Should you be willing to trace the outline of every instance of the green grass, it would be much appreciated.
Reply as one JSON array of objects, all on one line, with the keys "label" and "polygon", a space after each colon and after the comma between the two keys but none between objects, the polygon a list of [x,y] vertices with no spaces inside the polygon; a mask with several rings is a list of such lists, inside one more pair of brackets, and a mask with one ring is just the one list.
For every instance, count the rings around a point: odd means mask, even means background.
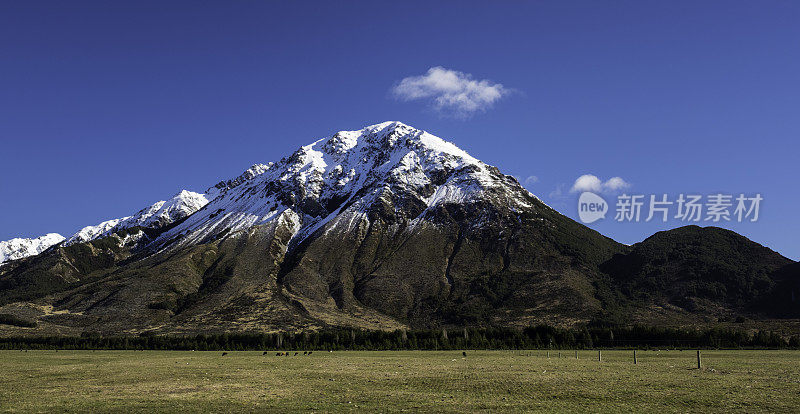
[{"label": "green grass", "polygon": [[276,357],[274,351],[263,357],[260,352],[231,352],[222,358],[221,352],[154,351],[0,351],[0,412],[118,412],[253,411],[284,412],[377,411],[386,412],[405,411],[448,412],[481,411],[726,412],[796,412],[800,407],[800,351],[703,351],[704,369],[697,371],[694,351],[638,351],[638,365],[633,365],[631,351],[603,351],[603,363],[597,362],[597,351],[580,351],[576,361],[573,351],[550,351],[550,359],[541,351],[467,351],[465,360],[459,351],[314,352],[311,356]]}]

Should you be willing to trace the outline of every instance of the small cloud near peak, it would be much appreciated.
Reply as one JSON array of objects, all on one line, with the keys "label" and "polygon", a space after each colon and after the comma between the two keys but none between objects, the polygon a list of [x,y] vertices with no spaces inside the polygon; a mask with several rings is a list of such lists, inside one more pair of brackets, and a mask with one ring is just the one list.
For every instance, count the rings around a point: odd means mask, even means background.
[{"label": "small cloud near peak", "polygon": [[613,192],[629,188],[631,185],[622,178],[617,176],[604,181],[592,174],[585,174],[576,179],[570,191],[574,193],[588,191],[596,193],[600,193]]},{"label": "small cloud near peak", "polygon": [[534,175],[529,175],[524,181],[525,184],[527,185],[531,185],[539,182],[539,178],[538,177]]},{"label": "small cloud near peak", "polygon": [[460,118],[466,118],[477,112],[483,112],[492,107],[494,103],[513,92],[513,90],[486,79],[476,80],[469,74],[437,66],[431,68],[423,75],[406,77],[391,89],[395,97],[403,101],[424,100],[429,100],[434,108],[442,114],[454,116]]}]

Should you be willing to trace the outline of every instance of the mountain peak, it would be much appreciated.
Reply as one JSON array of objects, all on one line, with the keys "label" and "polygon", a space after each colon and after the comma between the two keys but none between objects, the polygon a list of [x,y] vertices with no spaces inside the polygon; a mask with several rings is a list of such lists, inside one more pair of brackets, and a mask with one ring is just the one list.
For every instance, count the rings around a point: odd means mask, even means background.
[{"label": "mountain peak", "polygon": [[63,236],[57,233],[50,233],[36,238],[16,238],[6,241],[0,241],[0,264],[7,261],[20,259],[25,257],[37,255],[46,250],[50,247],[65,240]]},{"label": "mountain peak", "polygon": [[[410,199],[427,208],[444,203],[463,203],[482,198],[487,190],[502,194],[505,203],[511,206],[528,206],[529,193],[496,169],[481,162],[453,144],[429,133],[397,121],[388,121],[353,130],[343,130],[298,148],[294,153],[274,163],[255,165],[236,178],[221,182],[206,193],[210,201],[206,207],[160,237],[162,241],[179,240],[179,244],[200,242],[216,235],[271,222],[288,210],[298,215],[301,234],[313,231],[343,213],[361,215],[388,193]],[[414,218],[423,213],[424,209],[413,213],[403,212]]]},{"label": "mountain peak", "polygon": [[[448,203],[465,204],[490,197],[513,209],[530,207],[531,195],[514,180],[478,160],[448,141],[398,121],[386,121],[356,130],[344,130],[301,147],[290,155],[276,162],[256,163],[233,179],[221,181],[201,194],[183,189],[169,199],[156,202],[132,215],[85,227],[67,239],[66,245],[84,242],[111,235],[121,230],[138,227],[158,229],[183,220],[157,237],[154,247],[175,241],[180,245],[199,243],[212,237],[291,216],[299,224],[294,231],[307,235],[342,214],[361,220],[368,210],[392,197],[404,199],[409,206],[395,207],[396,213],[410,220],[421,220],[429,209]],[[145,245],[153,242],[145,237]]]}]

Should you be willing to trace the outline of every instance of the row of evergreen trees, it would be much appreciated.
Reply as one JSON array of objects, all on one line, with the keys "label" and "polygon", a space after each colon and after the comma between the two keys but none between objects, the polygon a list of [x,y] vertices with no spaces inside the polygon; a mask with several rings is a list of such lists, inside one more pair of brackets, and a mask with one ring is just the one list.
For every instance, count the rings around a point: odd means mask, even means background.
[{"label": "row of evergreen trees", "polygon": [[331,329],[293,334],[289,333],[231,333],[185,336],[107,336],[88,334],[77,337],[18,337],[0,338],[0,349],[103,349],[202,350],[435,350],[458,349],[530,349],[653,348],[800,348],[800,334],[787,338],[772,332],[760,331],[754,334],[729,328],[687,329],[637,326],[627,327],[589,326],[577,329],[565,329],[544,325],[539,325],[520,330],[511,328],[468,328],[458,329],[375,331],[348,329]]}]

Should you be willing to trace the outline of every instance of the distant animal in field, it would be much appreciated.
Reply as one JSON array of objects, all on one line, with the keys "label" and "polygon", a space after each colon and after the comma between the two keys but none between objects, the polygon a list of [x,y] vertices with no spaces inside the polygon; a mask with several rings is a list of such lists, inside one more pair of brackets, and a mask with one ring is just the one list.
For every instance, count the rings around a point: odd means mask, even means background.
[{"label": "distant animal in field", "polygon": [[296,356],[300,353],[298,352],[296,352],[295,351],[294,356]]},{"label": "distant animal in field", "polygon": [[277,351],[276,356],[281,356],[284,354],[282,352],[278,352]]},{"label": "distant animal in field", "polygon": [[268,351],[264,351],[262,354],[262,356],[265,355],[269,354],[268,353]]},{"label": "distant animal in field", "polygon": [[307,355],[308,353],[309,352],[305,351],[304,350],[303,355]]},{"label": "distant animal in field", "polygon": [[463,357],[466,357],[467,355],[465,351],[463,351],[462,354]]},{"label": "distant animal in field", "polygon": [[222,356],[225,356],[229,354],[226,352],[224,352],[223,351]]},{"label": "distant animal in field", "polygon": [[311,355],[313,351],[309,351],[308,354],[309,355]]},{"label": "distant animal in field", "polygon": [[284,355],[288,357],[289,355],[290,357],[290,353],[288,352],[284,353]]}]

